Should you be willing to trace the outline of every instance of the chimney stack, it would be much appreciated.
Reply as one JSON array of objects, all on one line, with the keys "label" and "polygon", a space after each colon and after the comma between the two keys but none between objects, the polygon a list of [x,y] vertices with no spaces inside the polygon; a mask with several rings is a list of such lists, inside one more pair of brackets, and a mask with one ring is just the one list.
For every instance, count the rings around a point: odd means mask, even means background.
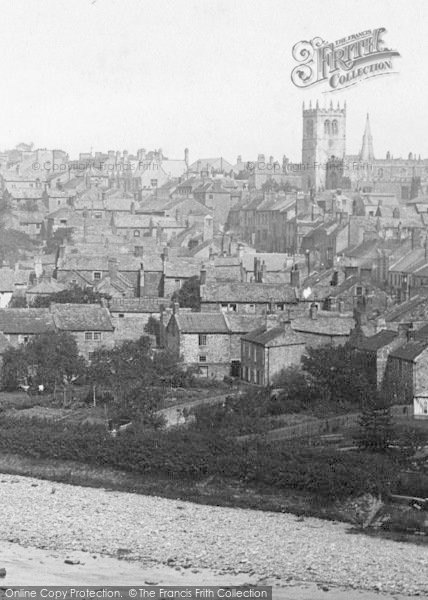
[{"label": "chimney stack", "polygon": [[237,249],[238,259],[241,260],[242,260],[243,256],[243,245],[242,243],[238,243]]},{"label": "chimney stack", "polygon": [[310,318],[310,319],[314,320],[317,319],[318,313],[318,308],[317,304],[313,302],[310,306],[309,312]]},{"label": "chimney stack", "polygon": [[300,288],[300,271],[298,265],[299,264],[294,264],[292,269],[290,273],[290,282],[292,287],[296,288]]},{"label": "chimney stack", "polygon": [[108,269],[110,278],[115,278],[117,277],[118,269],[118,263],[117,258],[113,257],[109,257],[108,260]]},{"label": "chimney stack", "polygon": [[200,285],[205,285],[206,283],[207,276],[207,272],[205,264],[204,263],[201,267],[200,274]]},{"label": "chimney stack", "polygon": [[138,276],[138,295],[140,298],[145,296],[145,280],[144,265],[141,261]]}]

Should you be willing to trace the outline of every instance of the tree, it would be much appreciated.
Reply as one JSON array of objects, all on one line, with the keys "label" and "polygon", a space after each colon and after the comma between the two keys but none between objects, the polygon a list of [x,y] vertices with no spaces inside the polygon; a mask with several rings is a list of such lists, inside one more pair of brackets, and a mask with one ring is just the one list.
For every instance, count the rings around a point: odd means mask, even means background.
[{"label": "tree", "polygon": [[394,429],[390,412],[390,406],[382,398],[375,394],[365,402],[359,422],[359,430],[355,438],[355,440],[360,448],[376,452],[385,452],[394,437]]},{"label": "tree", "polygon": [[93,384],[113,394],[114,400],[117,404],[123,404],[131,392],[136,389],[141,389],[153,384],[154,376],[150,338],[143,336],[135,341],[127,341],[110,349],[106,348],[101,348],[94,353],[89,370],[89,377]]},{"label": "tree", "polygon": [[70,334],[66,332],[50,332],[34,336],[24,348],[25,355],[30,372],[31,372],[33,381],[37,384],[43,384],[45,389],[53,390],[57,384],[70,383],[76,378],[82,375],[85,370],[85,361],[79,354],[77,344],[75,338]]},{"label": "tree", "polygon": [[17,389],[20,384],[31,382],[35,385],[43,384],[46,390],[53,390],[57,384],[70,383],[85,372],[85,360],[79,355],[76,341],[73,336],[65,332],[50,332],[34,336],[26,345],[9,349],[4,353],[2,369],[2,384],[5,389],[10,390]]},{"label": "tree", "polygon": [[279,392],[272,397],[269,402],[269,409],[272,414],[281,414],[293,412],[299,412],[306,409],[311,409],[315,406],[319,406],[328,395],[328,391],[323,385],[318,383],[314,377],[297,367],[290,367],[283,370],[274,377],[273,384],[273,388],[279,388]]},{"label": "tree", "polygon": [[89,304],[100,304],[104,296],[98,292],[89,287],[83,289],[76,285],[72,286],[74,287],[46,296],[37,296],[33,302],[31,307],[40,308],[44,308],[48,307],[53,303],[66,303]]},{"label": "tree", "polygon": [[327,391],[330,400],[339,406],[360,408],[364,399],[376,391],[375,383],[361,353],[359,353],[348,344],[341,346],[328,345],[317,348],[309,348],[302,358],[302,367],[318,384]]},{"label": "tree", "polygon": [[191,308],[195,310],[200,310],[200,280],[198,276],[194,276],[184,282],[181,288],[175,292],[172,296],[172,300],[179,303],[180,307],[184,307]]},{"label": "tree", "polygon": [[27,384],[28,370],[28,363],[25,354],[25,348],[21,346],[18,348],[9,348],[4,352],[1,370],[1,378],[2,388],[8,391],[14,391],[22,384]]}]

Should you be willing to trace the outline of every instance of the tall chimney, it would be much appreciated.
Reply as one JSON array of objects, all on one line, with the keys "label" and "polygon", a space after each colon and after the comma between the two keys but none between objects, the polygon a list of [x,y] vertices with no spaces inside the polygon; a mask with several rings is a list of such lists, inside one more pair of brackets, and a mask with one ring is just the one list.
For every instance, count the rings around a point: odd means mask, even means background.
[{"label": "tall chimney", "polygon": [[318,307],[316,303],[312,303],[310,306],[309,315],[310,315],[310,319],[314,320],[317,319],[318,313]]},{"label": "tall chimney", "polygon": [[238,259],[241,261],[243,257],[243,245],[242,243],[238,243],[237,249]]},{"label": "tall chimney", "polygon": [[141,261],[138,276],[138,295],[140,298],[145,296],[145,278],[144,269],[144,265]]},{"label": "tall chimney", "polygon": [[108,269],[110,278],[115,278],[117,277],[118,269],[118,263],[117,258],[113,257],[109,257],[108,260]]},{"label": "tall chimney", "polygon": [[295,264],[292,269],[290,275],[290,282],[292,287],[296,288],[300,288],[300,273],[299,269],[298,264]]}]

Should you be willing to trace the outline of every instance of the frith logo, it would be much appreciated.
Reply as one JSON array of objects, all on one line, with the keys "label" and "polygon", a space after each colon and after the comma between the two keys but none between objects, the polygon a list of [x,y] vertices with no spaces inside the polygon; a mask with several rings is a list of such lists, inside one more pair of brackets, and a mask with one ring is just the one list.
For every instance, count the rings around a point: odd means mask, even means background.
[{"label": "frith logo", "polygon": [[305,88],[323,82],[328,84],[327,92],[331,92],[354,85],[362,80],[397,72],[393,70],[393,58],[400,56],[399,52],[385,47],[382,36],[386,31],[385,27],[376,29],[364,31],[330,43],[319,37],[314,38],[310,41],[302,41],[295,44],[292,49],[293,58],[299,63],[292,71],[291,76],[292,82],[298,87]]}]

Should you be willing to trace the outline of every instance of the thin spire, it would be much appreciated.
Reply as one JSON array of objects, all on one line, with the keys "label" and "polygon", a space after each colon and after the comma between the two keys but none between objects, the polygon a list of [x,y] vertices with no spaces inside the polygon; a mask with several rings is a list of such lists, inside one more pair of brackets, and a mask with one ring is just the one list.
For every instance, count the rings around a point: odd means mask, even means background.
[{"label": "thin spire", "polygon": [[369,115],[367,112],[366,120],[365,129],[362,142],[362,146],[359,157],[362,162],[369,162],[374,160],[373,140],[371,132],[370,125]]}]

